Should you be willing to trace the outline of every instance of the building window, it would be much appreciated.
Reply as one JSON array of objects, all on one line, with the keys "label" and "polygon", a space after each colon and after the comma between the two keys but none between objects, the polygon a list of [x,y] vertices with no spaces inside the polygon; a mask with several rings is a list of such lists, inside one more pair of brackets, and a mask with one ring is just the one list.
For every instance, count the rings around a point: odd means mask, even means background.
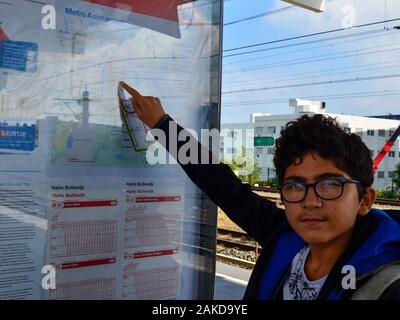
[{"label": "building window", "polygon": [[385,130],[378,130],[378,136],[383,137],[385,137]]},{"label": "building window", "polygon": [[367,135],[370,136],[374,136],[375,135],[375,131],[373,130],[367,130]]},{"label": "building window", "polygon": [[271,178],[275,177],[275,173],[274,169],[268,167],[266,168],[262,168],[262,172],[263,176],[267,178],[269,180]]},{"label": "building window", "polygon": [[383,171],[378,171],[378,178],[382,179],[385,178],[385,172]]},{"label": "building window", "polygon": [[274,126],[269,126],[267,129],[267,133],[270,134],[275,134],[276,132],[276,127]]},{"label": "building window", "polygon": [[363,129],[361,128],[356,128],[355,131],[356,134],[360,136],[363,136]]},{"label": "building window", "polygon": [[394,173],[396,172],[392,171],[388,171],[390,172],[388,174],[389,178],[394,178]]},{"label": "building window", "polygon": [[395,151],[389,151],[388,155],[389,157],[394,158],[395,156]]},{"label": "building window", "polygon": [[389,130],[388,133],[388,137],[391,137],[393,135],[395,131],[393,130]]}]

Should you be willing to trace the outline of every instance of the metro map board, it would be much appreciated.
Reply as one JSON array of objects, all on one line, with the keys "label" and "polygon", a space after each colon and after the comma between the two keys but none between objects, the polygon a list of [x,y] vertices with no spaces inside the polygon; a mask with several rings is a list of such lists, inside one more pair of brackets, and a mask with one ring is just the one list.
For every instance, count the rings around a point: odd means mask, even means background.
[{"label": "metro map board", "polygon": [[271,146],[273,146],[275,142],[274,138],[272,137],[254,137],[254,147]]}]

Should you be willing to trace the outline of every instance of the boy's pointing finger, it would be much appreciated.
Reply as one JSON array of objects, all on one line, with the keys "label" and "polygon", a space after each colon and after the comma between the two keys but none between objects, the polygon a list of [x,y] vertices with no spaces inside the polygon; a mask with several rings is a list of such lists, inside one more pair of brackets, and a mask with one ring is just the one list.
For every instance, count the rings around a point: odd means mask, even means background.
[{"label": "boy's pointing finger", "polygon": [[121,81],[120,84],[127,92],[131,94],[134,99],[138,100],[142,100],[143,97],[138,91],[131,87],[127,84],[125,82]]}]

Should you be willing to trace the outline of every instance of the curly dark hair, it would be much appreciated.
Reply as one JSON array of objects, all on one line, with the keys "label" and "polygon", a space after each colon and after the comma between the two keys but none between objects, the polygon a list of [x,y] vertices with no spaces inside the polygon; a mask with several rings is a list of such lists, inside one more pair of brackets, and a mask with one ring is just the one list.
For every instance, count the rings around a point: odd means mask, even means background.
[{"label": "curly dark hair", "polygon": [[373,182],[373,162],[370,153],[370,151],[358,135],[345,132],[339,125],[336,119],[320,114],[312,116],[305,115],[294,121],[287,123],[285,127],[281,132],[281,137],[276,140],[276,149],[274,159],[274,163],[279,183],[282,185],[285,172],[290,165],[300,160],[300,164],[303,156],[311,151],[316,151],[323,159],[333,160],[336,166],[341,170],[345,172],[352,178],[361,182],[362,187],[358,188],[360,199],[364,194],[366,188],[371,186]]}]

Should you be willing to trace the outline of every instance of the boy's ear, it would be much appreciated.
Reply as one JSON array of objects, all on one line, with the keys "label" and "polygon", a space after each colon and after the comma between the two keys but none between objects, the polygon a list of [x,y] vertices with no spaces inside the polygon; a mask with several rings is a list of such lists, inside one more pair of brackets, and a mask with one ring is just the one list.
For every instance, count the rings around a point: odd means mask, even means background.
[{"label": "boy's ear", "polygon": [[367,188],[364,195],[361,200],[359,209],[358,214],[362,216],[366,215],[369,211],[374,203],[376,198],[376,194],[375,190],[371,187]]}]

